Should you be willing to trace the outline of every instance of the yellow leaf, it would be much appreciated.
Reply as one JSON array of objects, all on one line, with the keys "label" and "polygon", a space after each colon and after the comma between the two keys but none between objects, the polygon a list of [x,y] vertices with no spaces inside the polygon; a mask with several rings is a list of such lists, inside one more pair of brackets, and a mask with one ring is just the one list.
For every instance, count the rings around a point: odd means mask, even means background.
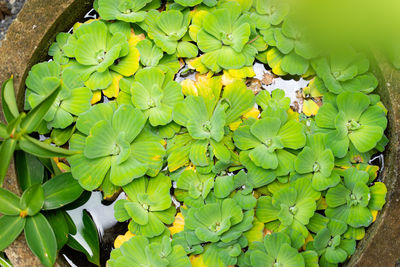
[{"label": "yellow leaf", "polygon": [[316,103],[312,100],[304,100],[303,105],[303,113],[307,116],[312,116],[316,115],[319,109],[319,107],[317,103]]},{"label": "yellow leaf", "polygon": [[252,109],[243,115],[243,117],[247,119],[249,118],[253,118],[257,119],[259,117],[260,113],[259,109],[257,107],[253,107]]},{"label": "yellow leaf", "polygon": [[132,32],[129,40],[128,41],[129,45],[132,46],[130,45],[136,46],[138,42],[145,39],[145,35],[143,34],[136,35],[132,29]]},{"label": "yellow leaf", "polygon": [[114,98],[118,96],[120,90],[119,85],[119,83],[121,79],[123,76],[117,73],[113,72],[111,72],[112,77],[112,81],[111,85],[107,88],[102,90],[104,95],[108,97],[109,98]]},{"label": "yellow leaf", "polygon": [[284,55],[276,48],[273,47],[267,51],[267,59],[268,63],[272,68],[272,72],[277,75],[282,76],[286,75],[288,73],[281,69],[281,63]]},{"label": "yellow leaf", "polygon": [[189,68],[194,69],[200,73],[200,74],[204,74],[208,72],[208,69],[201,61],[202,56],[195,58],[188,61],[187,63],[189,67]]},{"label": "yellow leaf", "polygon": [[207,267],[207,264],[206,266],[203,260],[203,255],[201,254],[199,255],[192,255],[189,257],[192,267]]},{"label": "yellow leaf", "polygon": [[129,231],[128,231],[124,234],[126,235],[120,235],[115,239],[114,243],[114,247],[117,248],[122,247],[120,246],[134,236],[136,235],[133,234]]},{"label": "yellow leaf", "polygon": [[290,108],[289,107],[287,114],[288,112],[288,118],[289,120],[293,119],[294,120],[299,121],[299,115],[300,115],[299,113],[294,111]]},{"label": "yellow leaf", "polygon": [[91,104],[94,104],[100,101],[101,100],[102,94],[100,90],[96,91],[94,91],[93,94],[92,101],[91,99]]},{"label": "yellow leaf", "polygon": [[375,222],[378,214],[378,211],[376,210],[371,210],[371,211],[373,217],[373,221],[371,222]]},{"label": "yellow leaf", "polygon": [[232,131],[236,131],[234,130],[238,129],[242,122],[242,120],[240,120],[235,122],[234,122],[230,124],[229,123],[229,127]]},{"label": "yellow leaf", "polygon": [[305,238],[305,242],[303,246],[303,250],[306,250],[306,245],[310,242],[314,240],[311,234],[309,232],[308,235],[306,239]]},{"label": "yellow leaf", "polygon": [[321,197],[317,202],[317,210],[324,210],[328,207],[326,201],[327,200],[323,197]]},{"label": "yellow leaf", "polygon": [[183,94],[186,96],[198,96],[198,92],[194,81],[190,79],[186,79],[181,82],[182,90]]},{"label": "yellow leaf", "polygon": [[181,212],[178,212],[176,216],[172,226],[168,228],[170,229],[171,235],[175,235],[173,234],[178,233],[184,230],[184,218]]}]

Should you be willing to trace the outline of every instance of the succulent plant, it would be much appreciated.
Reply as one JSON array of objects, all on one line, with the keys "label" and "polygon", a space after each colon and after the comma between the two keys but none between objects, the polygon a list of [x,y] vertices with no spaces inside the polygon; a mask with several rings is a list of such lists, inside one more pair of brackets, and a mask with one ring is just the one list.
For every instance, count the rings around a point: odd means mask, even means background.
[{"label": "succulent plant", "polygon": [[249,16],[241,13],[241,8],[239,4],[231,1],[231,5],[218,8],[214,11],[210,12],[204,17],[204,21],[202,27],[197,34],[197,42],[199,49],[205,53],[202,57],[201,62],[213,72],[218,72],[222,69],[238,69],[252,64],[257,53],[256,49],[248,43],[251,32],[251,21]]},{"label": "succulent plant", "polygon": [[77,116],[86,111],[91,107],[90,103],[93,94],[89,88],[85,87],[79,79],[73,80],[71,76],[64,75],[65,72],[57,62],[53,61],[51,62],[44,62],[33,66],[27,77],[26,82],[27,87],[26,98],[30,108],[34,108],[47,97],[53,88],[55,83],[61,83],[61,90],[52,106],[44,118],[49,129],[54,128],[59,128],[63,129],[74,123],[74,116]]},{"label": "succulent plant", "polygon": [[257,166],[262,168],[276,170],[277,176],[287,175],[293,168],[294,155],[285,149],[297,149],[302,148],[305,144],[306,138],[303,125],[294,120],[281,121],[282,119],[274,117],[269,117],[258,120],[248,120],[248,123],[239,127],[234,133],[234,141],[236,146],[243,151],[249,151],[249,156],[252,162]]},{"label": "succulent plant", "polygon": [[145,236],[134,236],[119,248],[112,251],[110,259],[106,264],[111,267],[124,266],[146,266],[175,267],[187,267],[191,266],[190,262],[182,246],[178,245],[172,246],[168,237],[164,237],[161,242],[150,242]]},{"label": "succulent plant", "polygon": [[69,58],[65,55],[65,53],[63,49],[65,45],[66,45],[71,34],[65,33],[58,33],[56,37],[56,42],[55,42],[50,46],[48,54],[53,57],[53,60],[61,65],[67,64],[69,62]]},{"label": "succulent plant", "polygon": [[320,198],[320,193],[312,189],[310,180],[306,178],[300,178],[277,191],[271,196],[263,196],[258,199],[258,204],[256,210],[256,216],[259,221],[266,223],[278,220],[279,224],[278,229],[291,228],[301,233],[305,237],[307,237],[308,233],[306,226],[316,210],[316,200]]},{"label": "succulent plant", "polygon": [[350,256],[355,252],[356,245],[356,241],[353,239],[347,239],[342,236],[347,230],[347,224],[339,220],[331,219],[327,226],[328,227],[321,230],[317,233],[311,246],[321,257],[321,265],[325,266],[329,266],[337,264],[342,263]]},{"label": "succulent plant", "polygon": [[370,105],[372,100],[366,95],[359,92],[343,92],[337,96],[336,101],[329,103],[325,103],[320,109],[315,119],[317,125],[322,131],[327,133],[326,143],[336,157],[342,158],[347,154],[350,142],[360,152],[367,152],[373,149],[382,138],[387,125],[387,119],[384,110],[377,105]]},{"label": "succulent plant", "polygon": [[279,89],[275,89],[270,94],[268,91],[264,90],[262,91],[257,95],[256,102],[262,109],[262,110],[273,109],[271,110],[281,109],[285,110],[285,111],[289,109],[291,101],[289,97],[285,97],[285,93],[284,90]]},{"label": "succulent plant", "polygon": [[371,187],[368,186],[369,176],[367,172],[358,170],[353,167],[348,169],[344,173],[344,177],[343,182],[334,187],[329,189],[326,195],[326,202],[328,206],[326,210],[326,215],[331,218],[340,220],[355,228],[362,227],[368,227],[373,221],[372,210],[381,210],[384,203],[387,191],[385,184],[377,182]]},{"label": "succulent plant", "polygon": [[134,179],[139,178],[147,174],[155,176],[161,168],[162,164],[162,159],[165,152],[161,139],[144,128],[146,121],[145,115],[139,110],[129,105],[122,105],[117,108],[115,102],[105,104],[99,104],[92,107],[91,109],[80,116],[77,121],[77,129],[81,132],[73,135],[70,141],[70,149],[74,151],[80,151],[80,153],[68,159],[71,166],[71,170],[73,175],[85,189],[90,190],[98,188],[102,183],[106,176],[110,179],[111,183],[120,186],[126,185]]},{"label": "succulent plant", "polygon": [[149,178],[143,177],[135,180],[123,187],[124,192],[128,195],[128,200],[123,199],[119,200],[114,207],[116,219],[121,222],[132,219],[129,225],[129,230],[136,235],[142,235],[150,238],[161,235],[165,231],[166,227],[164,224],[170,224],[174,221],[176,210],[172,203],[171,197],[169,193],[171,186],[171,180],[166,175],[160,174],[153,178]]},{"label": "succulent plant", "polygon": [[307,144],[299,154],[295,162],[295,167],[296,171],[300,174],[310,174],[312,181],[312,186],[315,190],[320,191],[326,190],[327,188],[335,186],[341,181],[339,174],[333,170],[335,163],[334,157],[332,151],[328,148],[325,147],[325,134],[315,134],[313,135],[307,135]]}]

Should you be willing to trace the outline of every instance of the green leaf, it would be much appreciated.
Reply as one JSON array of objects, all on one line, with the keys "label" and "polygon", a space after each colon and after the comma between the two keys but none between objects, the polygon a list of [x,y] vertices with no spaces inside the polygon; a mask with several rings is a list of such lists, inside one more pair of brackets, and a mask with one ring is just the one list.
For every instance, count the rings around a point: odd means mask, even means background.
[{"label": "green leaf", "polygon": [[16,151],[15,156],[15,161],[18,180],[20,187],[24,191],[32,185],[35,184],[42,184],[44,177],[44,167],[42,163],[35,157],[22,151]]},{"label": "green leaf", "polygon": [[29,112],[28,112],[26,116],[21,122],[21,126],[22,130],[28,132],[26,133],[31,133],[37,130],[37,128],[46,115],[56,99],[61,89],[59,82],[54,84],[54,89],[52,89],[50,94],[44,98],[45,99],[41,102]]},{"label": "green leaf", "polygon": [[[86,210],[83,210],[82,220],[83,224],[82,228],[78,229],[79,232],[82,236],[87,246],[83,247],[77,240],[74,236],[70,236],[67,244],[74,249],[82,252],[86,255],[88,260],[100,267],[100,251],[99,238],[96,225],[95,224]],[[89,250],[90,251],[86,250],[88,245]]]},{"label": "green leaf", "polygon": [[10,137],[10,135],[7,130],[7,126],[4,124],[0,122],[0,138],[6,139]]},{"label": "green leaf", "polygon": [[0,213],[4,214],[5,215],[19,215],[20,213],[20,206],[19,201],[20,203],[20,199],[18,196],[11,192],[5,189],[1,188],[0,189]]},{"label": "green leaf", "polygon": [[6,248],[17,238],[24,228],[25,224],[25,218],[23,218],[19,216],[10,216],[4,215],[0,217],[0,229],[2,229],[0,232],[0,251],[2,251]]},{"label": "green leaf", "polygon": [[20,148],[26,152],[35,156],[44,158],[61,157],[68,157],[77,154],[77,152],[58,147],[53,146],[44,142],[42,142],[29,136],[25,135],[21,139],[19,143]]},{"label": "green leaf", "polygon": [[6,176],[9,166],[9,165],[14,154],[14,152],[17,142],[15,139],[8,139],[4,141],[3,142],[0,147],[0,156],[1,154],[2,158],[0,161],[0,188],[3,184],[4,178]]},{"label": "green leaf", "polygon": [[3,84],[2,89],[2,103],[3,113],[6,120],[9,123],[13,120],[19,116],[19,113],[16,101],[14,88],[13,81],[13,77],[9,79]]},{"label": "green leaf", "polygon": [[71,173],[65,173],[54,177],[48,181],[43,185],[44,195],[44,203],[43,210],[49,210],[56,209],[64,206],[76,200],[83,192],[83,188],[79,185],[78,181],[73,178]]},{"label": "green leaf", "polygon": [[141,225],[144,225],[148,224],[149,219],[149,215],[147,211],[138,203],[132,202],[126,202],[124,206],[127,212],[132,219],[137,223]]},{"label": "green leaf", "polygon": [[57,242],[57,249],[58,251],[66,244],[68,240],[69,230],[68,223],[67,223],[65,218],[62,210],[56,210],[58,211],[47,213],[46,214],[46,218],[51,226],[55,235]]},{"label": "green leaf", "polygon": [[40,259],[41,263],[47,267],[53,266],[55,262],[57,254],[57,241],[51,226],[43,215],[40,213],[32,217],[28,217],[26,221],[25,228],[25,235],[27,243],[29,247],[36,256]]},{"label": "green leaf", "polygon": [[375,182],[375,184],[371,187],[370,188],[370,192],[371,198],[369,202],[368,207],[373,210],[381,210],[384,204],[385,204],[385,200],[387,192],[387,189],[384,183],[380,182]]},{"label": "green leaf", "polygon": [[21,197],[20,202],[20,207],[23,212],[25,212],[26,211],[29,216],[33,216],[39,212],[43,206],[44,202],[44,192],[42,187],[41,184],[34,184],[25,191]]}]

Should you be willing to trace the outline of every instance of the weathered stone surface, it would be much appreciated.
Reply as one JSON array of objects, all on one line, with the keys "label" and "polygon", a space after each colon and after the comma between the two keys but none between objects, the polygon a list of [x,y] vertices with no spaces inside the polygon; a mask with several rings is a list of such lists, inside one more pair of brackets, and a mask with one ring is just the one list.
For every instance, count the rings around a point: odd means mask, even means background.
[{"label": "weathered stone surface", "polygon": [[382,60],[375,68],[375,73],[379,80],[380,85],[377,91],[388,110],[388,117],[389,123],[386,133],[390,141],[384,153],[385,162],[385,166],[382,174],[382,178],[388,189],[387,198],[387,202],[382,210],[378,215],[376,222],[368,229],[366,236],[357,246],[357,250],[347,265],[351,267],[356,266],[362,267],[371,266],[380,266],[384,267],[394,266],[400,257],[400,180],[399,176],[400,168],[400,77],[400,71],[394,70],[392,66]]},{"label": "weathered stone surface", "polygon": [[[19,106],[22,110],[24,93],[24,81],[32,65],[47,59],[47,54],[48,48],[55,39],[56,33],[68,30],[74,23],[83,19],[85,13],[91,8],[93,1],[89,0],[28,0],[16,19],[10,27],[5,39],[0,43],[0,84],[14,74],[15,88]],[[6,250],[7,255],[15,267],[26,267],[41,266],[40,261],[32,254],[27,245],[23,234]],[[4,187],[18,194],[21,194],[16,177],[14,164],[12,161],[5,180]],[[58,258],[56,266],[66,266],[65,262]],[[4,122],[4,117],[0,111],[0,121]]]}]

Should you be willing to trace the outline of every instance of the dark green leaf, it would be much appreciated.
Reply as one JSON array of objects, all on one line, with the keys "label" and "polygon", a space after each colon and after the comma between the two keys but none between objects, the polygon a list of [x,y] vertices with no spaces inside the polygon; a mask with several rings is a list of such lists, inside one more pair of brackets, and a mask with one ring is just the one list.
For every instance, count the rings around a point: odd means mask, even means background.
[{"label": "dark green leaf", "polygon": [[0,219],[0,251],[1,251],[8,247],[19,235],[22,231],[24,227],[25,223],[25,218],[23,218],[19,216],[11,216],[3,215]]},{"label": "dark green leaf", "polygon": [[74,222],[70,216],[65,210],[61,210],[65,218],[66,224],[67,222],[69,234],[74,235],[77,233],[77,228]]},{"label": "dark green leaf", "polygon": [[78,181],[73,178],[71,173],[65,173],[54,177],[45,183],[43,186],[45,198],[44,207],[42,207],[46,210],[56,209],[64,206],[74,201],[79,198],[83,191],[83,189],[80,185]]},{"label": "dark green leaf", "polygon": [[25,191],[22,196],[20,200],[20,206],[21,210],[26,211],[29,216],[33,216],[37,214],[41,209],[43,207],[44,201],[44,191],[41,185],[42,184],[34,184]]},{"label": "dark green leaf", "polygon": [[53,212],[48,213],[45,215],[52,228],[56,238],[57,244],[57,250],[59,250],[66,244],[68,240],[69,230],[68,224],[65,218],[62,210],[58,210]]},{"label": "dark green leaf", "polygon": [[90,191],[84,191],[78,199],[73,202],[69,204],[64,207],[64,210],[72,210],[82,206],[90,199],[92,192]]},{"label": "dark green leaf", "polygon": [[0,188],[3,184],[4,178],[8,170],[9,165],[13,156],[17,141],[13,139],[7,139],[1,144],[0,151],[1,160],[0,161]]},{"label": "dark green leaf", "polygon": [[47,267],[53,266],[55,262],[57,254],[57,242],[53,231],[50,224],[44,216],[40,213],[32,217],[28,217],[26,221],[25,230],[25,235],[27,243],[29,247],[36,256],[40,259],[41,263]]},{"label": "dark green leaf", "polygon": [[36,156],[39,157],[47,158],[56,157],[67,157],[76,154],[76,152],[61,148],[53,146],[50,144],[45,143],[35,139],[29,136],[25,136],[20,140],[19,144],[20,148],[26,152]]},{"label": "dark green leaf", "polygon": [[11,192],[5,189],[1,188],[0,189],[0,213],[6,215],[19,215],[20,213],[20,206],[19,204],[20,200],[18,196]]},{"label": "dark green leaf", "polygon": [[[44,98],[44,100],[31,110],[22,121],[21,124],[21,128],[27,132],[27,133],[31,133],[35,131],[39,125],[43,120],[44,116],[45,116],[56,99],[61,89],[61,86],[59,86],[59,82],[53,84],[58,87],[54,88],[48,96]],[[53,78],[56,79],[58,78]]]},{"label": "dark green leaf", "polygon": [[22,190],[25,190],[34,184],[40,184],[43,182],[44,174],[44,167],[39,160],[35,157],[22,151],[16,151],[15,156],[15,161],[18,180],[20,186]]},{"label": "dark green leaf", "polygon": [[6,120],[9,123],[14,119],[18,117],[19,113],[16,101],[14,88],[13,81],[13,77],[9,79],[3,84],[2,89],[2,103],[3,113]]},{"label": "dark green leaf", "polygon": [[52,142],[56,144],[57,146],[61,146],[63,145],[70,139],[72,135],[75,131],[76,127],[75,125],[72,125],[64,129],[53,129],[51,133],[51,138]]},{"label": "dark green leaf", "polygon": [[89,247],[91,251],[88,251],[72,236],[69,238],[68,243],[69,246],[74,249],[82,252],[86,255],[88,260],[96,265],[100,266],[100,253],[99,238],[96,225],[95,224],[86,210],[84,210],[82,219],[83,223],[83,227],[79,231],[85,241]]}]

